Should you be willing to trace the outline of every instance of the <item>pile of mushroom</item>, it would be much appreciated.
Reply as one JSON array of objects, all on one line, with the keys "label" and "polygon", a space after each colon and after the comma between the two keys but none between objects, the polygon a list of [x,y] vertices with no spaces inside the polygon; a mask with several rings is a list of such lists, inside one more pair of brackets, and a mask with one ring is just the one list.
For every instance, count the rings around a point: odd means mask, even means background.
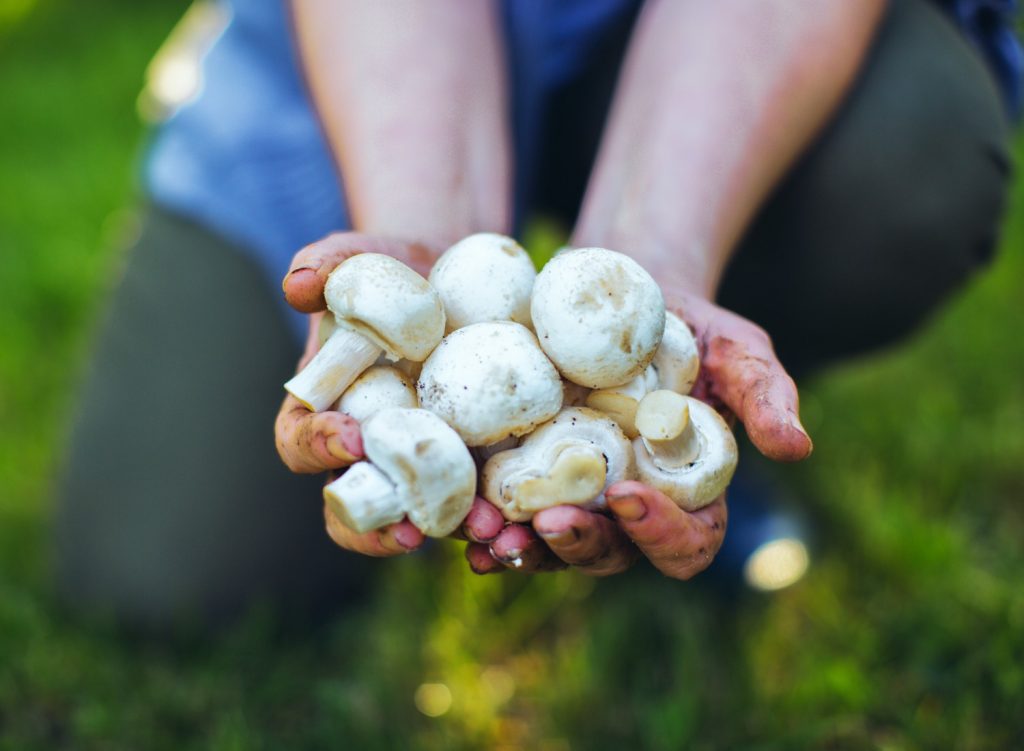
[{"label": "pile of mushroom", "polygon": [[736,440],[714,408],[688,396],[699,371],[698,347],[686,323],[666,309],[659,287],[646,271],[626,255],[600,248],[563,249],[537,274],[527,253],[513,239],[490,233],[469,236],[449,248],[434,265],[428,282],[395,259],[366,253],[349,258],[332,273],[324,290],[330,314],[321,330],[322,350],[285,387],[311,410],[337,409],[360,421],[366,457],[324,489],[329,508],[349,527],[360,533],[407,518],[428,536],[451,534],[469,511],[475,491],[499,508],[508,521],[527,522],[537,511],[564,503],[600,510],[609,484],[639,478],[692,512],[724,493],[737,463]]}]

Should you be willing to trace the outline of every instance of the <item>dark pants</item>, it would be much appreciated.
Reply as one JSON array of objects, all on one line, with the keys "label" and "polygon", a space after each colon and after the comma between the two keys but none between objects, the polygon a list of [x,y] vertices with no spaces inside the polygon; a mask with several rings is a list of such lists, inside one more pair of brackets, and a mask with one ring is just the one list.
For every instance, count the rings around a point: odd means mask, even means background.
[{"label": "dark pants", "polygon": [[[160,624],[191,613],[213,616],[233,613],[262,596],[330,606],[349,596],[357,560],[332,548],[322,530],[318,478],[290,476],[276,459],[271,433],[274,415],[299,352],[272,297],[279,293],[244,254],[205,230],[156,209],[150,211],[103,329],[83,396],[58,502],[59,574],[62,590],[76,604],[115,612],[126,620]],[[744,239],[724,283],[720,301],[768,329],[785,364],[799,375],[826,363],[887,344],[909,332],[990,256],[1009,175],[1008,133],[994,86],[979,60],[944,17],[922,0],[895,0],[856,87],[829,128],[769,200]],[[574,210],[584,180],[569,180],[560,206]],[[594,140],[578,139],[583,156]],[[567,160],[587,165],[588,159],[566,154]]]}]

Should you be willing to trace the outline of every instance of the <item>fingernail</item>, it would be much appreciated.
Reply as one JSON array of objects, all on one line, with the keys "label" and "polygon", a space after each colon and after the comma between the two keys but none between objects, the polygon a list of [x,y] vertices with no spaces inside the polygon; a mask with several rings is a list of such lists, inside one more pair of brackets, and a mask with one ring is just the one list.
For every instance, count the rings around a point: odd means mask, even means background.
[{"label": "fingernail", "polygon": [[353,457],[362,457],[364,454],[364,449],[360,432],[353,430],[354,431],[341,433],[341,440],[344,446]]},{"label": "fingernail", "polygon": [[350,462],[356,460],[356,455],[349,448],[343,438],[340,434],[331,434],[326,439],[326,447],[329,454],[334,457],[340,460]]},{"label": "fingernail", "polygon": [[464,535],[472,542],[487,544],[493,541],[497,537],[498,533],[486,538],[480,537],[473,532],[468,525],[465,525],[462,530]]},{"label": "fingernail", "polygon": [[295,273],[306,270],[317,271],[322,265],[323,262],[322,259],[316,260],[290,270],[289,275],[295,274]]},{"label": "fingernail", "polygon": [[634,495],[627,495],[623,496],[608,496],[606,499],[609,506],[616,516],[627,521],[637,521],[643,518],[647,512],[646,506],[640,498]]},{"label": "fingernail", "polygon": [[579,532],[574,526],[567,529],[552,531],[545,531],[537,530],[537,534],[549,545],[567,545],[577,541],[580,536]]},{"label": "fingernail", "polygon": [[499,555],[494,551],[492,546],[491,551],[492,555],[498,560],[505,564],[516,565],[517,567],[522,565],[522,558],[521,560],[522,550],[519,548],[513,548],[509,550],[503,555]]},{"label": "fingernail", "polygon": [[315,273],[316,269],[310,266],[303,266],[298,268],[290,270],[286,275],[282,281],[282,290],[284,291],[290,279],[296,274],[303,271],[312,271]]},{"label": "fingernail", "polygon": [[393,532],[393,536],[406,552],[410,552],[416,549],[419,545],[421,541],[420,535],[416,531],[404,526],[396,528]]},{"label": "fingernail", "polygon": [[806,430],[803,426],[797,414],[790,411],[788,414],[788,421],[791,426],[806,436],[808,435]]},{"label": "fingernail", "polygon": [[409,551],[397,538],[394,530],[389,529],[378,533],[379,540],[382,546],[391,553],[405,553]]}]

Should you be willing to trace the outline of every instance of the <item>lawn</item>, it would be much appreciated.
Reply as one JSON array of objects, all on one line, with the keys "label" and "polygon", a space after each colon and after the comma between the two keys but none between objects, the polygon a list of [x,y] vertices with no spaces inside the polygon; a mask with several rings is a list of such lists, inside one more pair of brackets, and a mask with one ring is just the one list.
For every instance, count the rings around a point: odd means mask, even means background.
[{"label": "lawn", "polygon": [[998,261],[907,346],[821,377],[803,388],[806,420],[817,441],[813,460],[781,472],[815,522],[818,541],[810,574],[796,586],[771,596],[717,594],[708,583],[681,584],[640,571],[598,583],[575,575],[477,578],[467,572],[454,542],[384,567],[380,596],[358,612],[303,634],[281,628],[271,613],[259,612],[212,640],[193,635],[160,642],[127,636],[108,624],[77,622],[63,614],[51,591],[49,559],[50,489],[77,378],[104,293],[116,276],[123,239],[132,232],[135,170],[144,135],[134,110],[146,63],[185,6],[180,2],[0,0],[0,249],[0,749],[356,748],[367,749],[876,748],[1010,749],[1024,747],[1024,341],[1016,327],[1024,318],[1024,191],[1017,189]]}]

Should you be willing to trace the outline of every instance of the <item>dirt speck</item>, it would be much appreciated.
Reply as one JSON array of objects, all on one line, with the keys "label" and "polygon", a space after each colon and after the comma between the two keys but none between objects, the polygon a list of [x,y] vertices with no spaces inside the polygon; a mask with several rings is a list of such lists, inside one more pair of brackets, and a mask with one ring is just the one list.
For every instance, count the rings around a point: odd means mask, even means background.
[{"label": "dirt speck", "polygon": [[631,329],[626,329],[621,334],[619,342],[619,346],[622,352],[628,355],[633,351],[633,333]]}]

